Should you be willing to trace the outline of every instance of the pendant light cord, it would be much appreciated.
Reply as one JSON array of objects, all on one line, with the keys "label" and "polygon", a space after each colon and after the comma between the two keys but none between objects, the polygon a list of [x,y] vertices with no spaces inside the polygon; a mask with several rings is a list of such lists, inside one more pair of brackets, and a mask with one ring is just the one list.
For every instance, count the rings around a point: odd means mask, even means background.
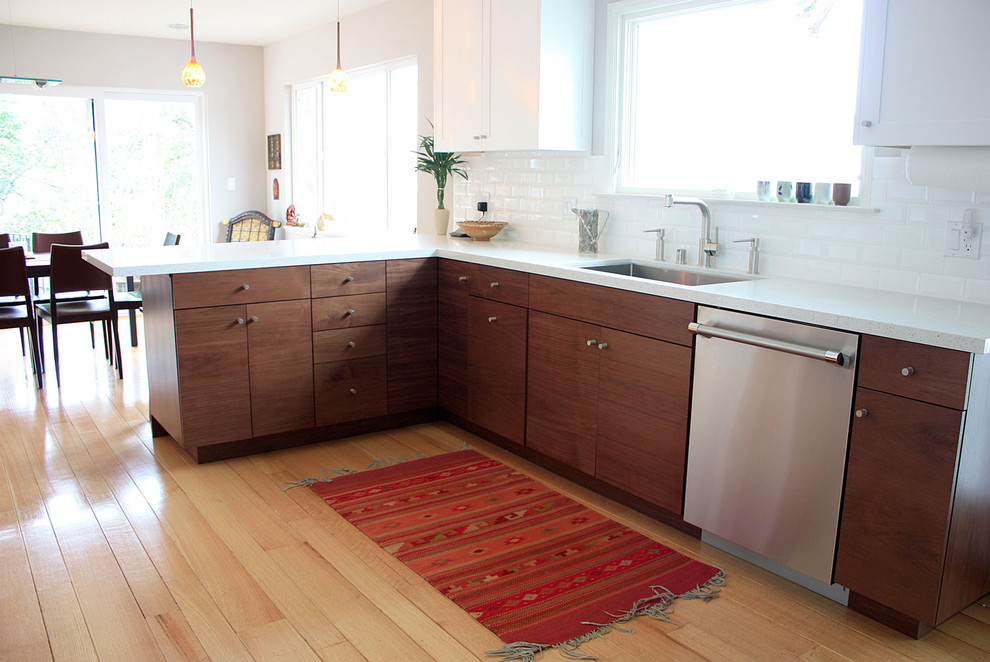
[{"label": "pendant light cord", "polygon": [[195,51],[194,28],[193,9],[192,2],[190,2],[190,27],[191,49],[191,55],[194,59],[195,55]]},{"label": "pendant light cord", "polygon": [[[10,36],[10,41],[12,64],[14,75],[14,77],[17,77],[16,55],[14,44],[12,9],[12,0],[7,0],[8,8],[8,16],[9,22],[8,24]],[[338,14],[339,12],[339,0],[338,1]],[[338,58],[339,60],[339,53]]]}]

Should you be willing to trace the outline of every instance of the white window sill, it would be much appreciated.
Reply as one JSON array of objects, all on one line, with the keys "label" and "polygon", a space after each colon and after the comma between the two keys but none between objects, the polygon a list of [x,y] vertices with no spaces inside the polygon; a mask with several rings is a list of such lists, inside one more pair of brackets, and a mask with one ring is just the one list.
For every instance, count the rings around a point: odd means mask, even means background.
[{"label": "white window sill", "polygon": [[[701,195],[696,197],[702,198],[711,208],[739,206],[751,209],[762,209],[769,210],[776,209],[791,212],[798,210],[807,211],[821,211],[860,214],[877,214],[880,210],[874,207],[864,207],[854,204],[855,198],[848,206],[825,205],[813,203],[805,203],[770,201],[762,201],[754,199],[736,198],[708,197]],[[592,194],[596,197],[611,198],[626,198],[663,200],[664,194],[639,193],[622,193],[598,192]]]}]

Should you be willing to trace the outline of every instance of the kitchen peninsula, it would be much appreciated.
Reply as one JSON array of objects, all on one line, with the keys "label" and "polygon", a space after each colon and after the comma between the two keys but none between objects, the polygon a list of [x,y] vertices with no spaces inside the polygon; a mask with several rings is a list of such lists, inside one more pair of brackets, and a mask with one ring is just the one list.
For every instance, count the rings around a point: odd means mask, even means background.
[{"label": "kitchen peninsula", "polygon": [[[917,637],[990,591],[990,307],[805,281],[763,278],[692,287],[578,268],[623,259],[527,245],[418,236],[385,240],[331,239],[89,252],[86,258],[115,276],[142,276],[152,425],[155,435],[168,434],[199,462],[388,428],[447,415],[471,431],[697,536],[698,530],[681,520],[694,339],[687,330],[698,304],[861,333],[855,397],[834,581],[850,589],[849,606]],[[556,372],[564,364],[593,365],[592,382],[574,381]],[[574,354],[558,354],[573,342]]]}]

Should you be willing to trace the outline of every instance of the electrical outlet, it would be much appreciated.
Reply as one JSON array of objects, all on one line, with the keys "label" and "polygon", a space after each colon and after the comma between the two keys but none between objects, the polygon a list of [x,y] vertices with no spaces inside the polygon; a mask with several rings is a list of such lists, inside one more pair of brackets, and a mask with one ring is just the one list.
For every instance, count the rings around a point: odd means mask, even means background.
[{"label": "electrical outlet", "polygon": [[979,259],[982,236],[982,224],[974,221],[972,210],[966,210],[963,221],[949,221],[946,242],[945,256],[973,259]]}]

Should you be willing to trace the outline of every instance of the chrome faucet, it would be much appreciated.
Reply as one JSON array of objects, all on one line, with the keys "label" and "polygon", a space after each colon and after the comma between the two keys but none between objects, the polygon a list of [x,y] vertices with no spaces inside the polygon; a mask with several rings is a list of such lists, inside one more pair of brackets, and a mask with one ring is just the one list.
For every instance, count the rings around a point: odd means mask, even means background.
[{"label": "chrome faucet", "polygon": [[712,267],[714,258],[718,251],[718,229],[712,227],[710,210],[707,204],[699,198],[683,197],[676,197],[667,193],[664,197],[664,206],[669,208],[675,205],[688,205],[697,206],[702,214],[702,236],[699,242],[700,246],[698,267]]},{"label": "chrome faucet", "polygon": [[759,275],[760,244],[760,238],[748,238],[744,239],[736,240],[732,243],[750,243],[748,274]]}]

